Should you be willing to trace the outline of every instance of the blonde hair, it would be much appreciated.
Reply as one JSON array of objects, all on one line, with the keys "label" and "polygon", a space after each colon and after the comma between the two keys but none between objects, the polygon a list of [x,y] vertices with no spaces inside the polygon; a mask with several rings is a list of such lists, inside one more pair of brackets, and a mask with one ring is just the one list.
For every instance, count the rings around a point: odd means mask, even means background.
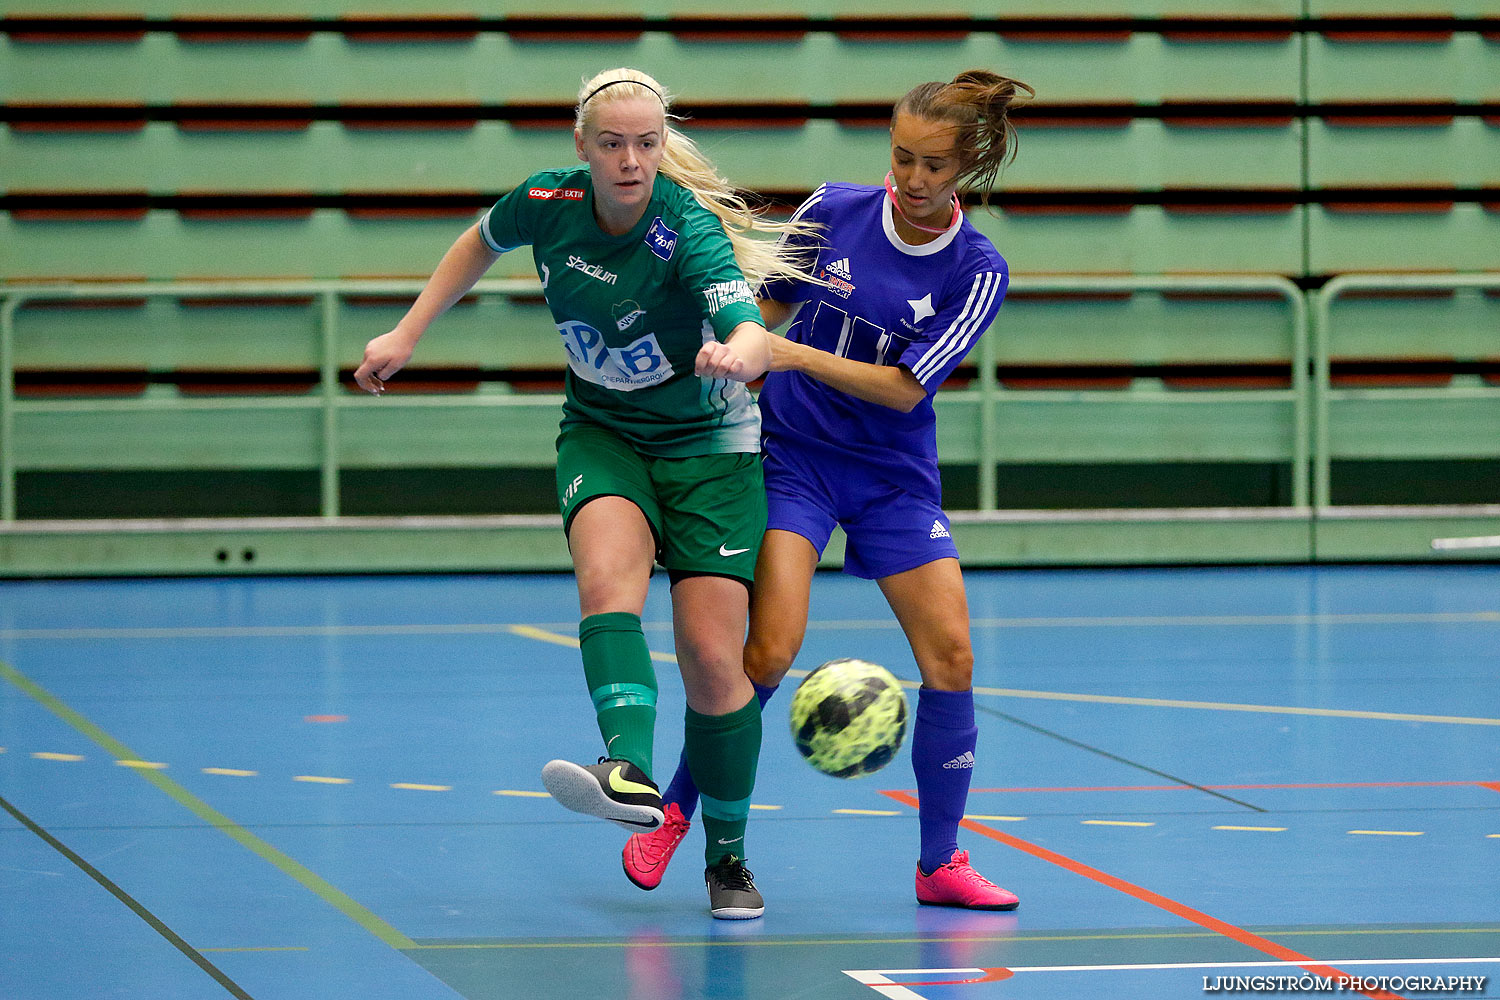
[{"label": "blonde hair", "polygon": [[753,289],[770,280],[785,279],[825,284],[811,273],[816,251],[808,248],[820,226],[803,222],[777,222],[767,219],[762,211],[752,208],[687,135],[670,124],[682,120],[671,114],[672,95],[648,74],[629,68],[616,68],[599,73],[581,86],[575,113],[575,129],[581,134],[594,120],[596,109],[605,103],[628,99],[659,100],[663,108],[665,130],[659,172],[692,193],[697,202],[719,219],[731,244],[737,264]]}]

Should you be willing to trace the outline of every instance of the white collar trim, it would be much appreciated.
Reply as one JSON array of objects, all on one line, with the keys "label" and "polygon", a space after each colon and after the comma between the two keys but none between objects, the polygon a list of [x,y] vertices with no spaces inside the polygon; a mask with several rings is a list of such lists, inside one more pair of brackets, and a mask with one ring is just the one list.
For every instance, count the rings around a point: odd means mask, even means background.
[{"label": "white collar trim", "polygon": [[964,221],[961,209],[950,227],[941,235],[929,243],[917,245],[910,244],[901,238],[895,227],[894,216],[894,205],[889,196],[882,190],[882,220],[885,233],[892,246],[905,254],[918,257],[931,255],[944,249],[952,243]]}]

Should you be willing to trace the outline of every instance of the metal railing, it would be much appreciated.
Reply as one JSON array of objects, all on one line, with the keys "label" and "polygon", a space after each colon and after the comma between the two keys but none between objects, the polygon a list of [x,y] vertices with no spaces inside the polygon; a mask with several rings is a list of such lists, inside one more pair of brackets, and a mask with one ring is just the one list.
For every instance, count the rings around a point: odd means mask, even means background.
[{"label": "metal railing", "polygon": [[[304,299],[312,296],[319,306],[320,366],[316,393],[310,398],[265,400],[266,406],[321,409],[319,438],[320,514],[327,520],[340,515],[340,410],[374,402],[343,391],[339,378],[341,363],[357,360],[339,357],[339,303],[342,295],[416,296],[425,283],[421,280],[328,279],[324,280],[267,280],[18,285],[0,288],[0,521],[13,522],[17,515],[16,415],[25,404],[15,398],[16,313],[24,304],[42,301],[104,301],[129,297]],[[1312,398],[1309,371],[1327,373],[1326,350],[1311,366],[1307,299],[1295,284],[1280,276],[1226,276],[1017,277],[1010,282],[1012,291],[1045,293],[1178,292],[1206,294],[1274,294],[1287,303],[1290,314],[1291,389],[1283,394],[1293,417],[1287,452],[1291,470],[1293,507],[1306,508],[1311,495],[1310,452],[1313,438],[1326,444],[1326,417],[1317,425],[1324,438],[1309,433]],[[977,428],[980,510],[995,510],[1000,431],[996,417],[1007,393],[996,374],[1002,329],[980,339],[976,358],[979,370]],[[483,279],[474,288],[474,294],[535,295],[541,291],[538,282],[527,279]],[[484,405],[556,406],[552,399],[494,396],[483,398]],[[244,409],[246,400],[194,400],[194,409]],[[432,399],[394,396],[380,402],[384,406],[432,406]],[[125,412],[148,402],[112,401],[110,406]],[[1153,393],[1150,398],[1187,400],[1185,393]],[[1326,455],[1319,454],[1316,467],[1326,469]],[[105,409],[97,402],[78,405]]]},{"label": "metal railing", "polygon": [[[1331,420],[1334,395],[1331,376],[1332,305],[1340,296],[1357,291],[1449,291],[1467,288],[1500,289],[1500,273],[1455,273],[1451,274],[1354,274],[1336,276],[1312,295],[1311,325],[1312,329],[1313,389],[1313,500],[1317,508],[1332,507],[1332,461]],[[1494,399],[1500,407],[1500,388],[1475,388],[1467,390],[1443,389],[1443,395],[1456,399],[1461,392]],[[1413,402],[1422,398],[1408,390],[1386,390],[1391,397],[1399,398],[1403,392]],[[1500,329],[1495,329],[1493,354],[1500,357]],[[1500,439],[1493,442],[1493,453],[1500,456]]]}]

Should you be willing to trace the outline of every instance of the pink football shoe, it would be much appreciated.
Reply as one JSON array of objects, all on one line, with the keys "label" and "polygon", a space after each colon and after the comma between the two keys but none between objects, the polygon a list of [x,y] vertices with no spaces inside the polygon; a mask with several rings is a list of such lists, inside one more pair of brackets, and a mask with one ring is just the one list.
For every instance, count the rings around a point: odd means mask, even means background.
[{"label": "pink football shoe", "polygon": [[[919,865],[916,872],[915,886],[918,902],[923,905],[943,906],[983,910],[1012,910],[1018,907],[1020,901],[1016,895],[992,883],[981,875],[970,865],[968,851],[956,850],[949,862],[929,874],[923,874]],[[659,830],[657,834],[638,835],[631,840],[661,835]]]},{"label": "pink football shoe", "polygon": [[675,803],[666,803],[663,808],[664,822],[655,831],[631,835],[622,852],[622,862],[625,873],[632,883],[644,890],[652,890],[658,886],[675,851],[689,830],[691,825]]}]

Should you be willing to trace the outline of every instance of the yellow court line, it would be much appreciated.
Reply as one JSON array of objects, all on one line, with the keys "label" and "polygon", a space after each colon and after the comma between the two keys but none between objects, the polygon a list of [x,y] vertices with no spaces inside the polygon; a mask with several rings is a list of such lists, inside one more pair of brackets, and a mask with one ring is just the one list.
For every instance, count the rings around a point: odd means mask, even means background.
[{"label": "yellow court line", "polygon": [[167,769],[168,765],[166,763],[145,761],[141,760],[116,760],[115,765],[140,770],[162,770]]},{"label": "yellow court line", "polygon": [[[330,905],[336,908],[387,945],[399,949],[409,947],[414,943],[398,930],[302,864],[269,844],[195,796],[162,772],[148,769],[135,772],[198,817],[302,885]],[[78,732],[102,748],[117,760],[139,760],[141,756],[8,664],[0,660],[0,677],[32,698]]]},{"label": "yellow court line", "polygon": [[451,791],[454,786],[446,785],[441,785],[410,783],[393,783],[389,786],[394,789],[439,792]]},{"label": "yellow court line", "polygon": [[72,762],[82,761],[86,759],[83,755],[51,752],[32,752],[31,757],[35,759],[55,761]]},{"label": "yellow court line", "polygon": [[[509,625],[504,628],[512,634],[553,644],[579,649],[580,641],[575,637],[529,625]],[[651,651],[650,655],[653,661],[677,663],[677,657],[669,653]]]},{"label": "yellow court line", "polygon": [[294,781],[310,783],[337,785],[351,784],[353,779],[339,777],[335,777],[304,775],[298,775],[293,777]]},{"label": "yellow court line", "polygon": [[970,820],[986,821],[1015,822],[1025,821],[1028,817],[1016,816],[990,815],[976,814],[965,814],[963,818]]},{"label": "yellow court line", "polygon": [[1286,832],[1288,828],[1282,827],[1248,826],[1218,825],[1211,828],[1214,830],[1256,832]]},{"label": "yellow court line", "polygon": [[258,947],[205,947],[195,949],[200,952],[232,953],[243,952],[292,952],[296,951],[305,952],[311,950],[308,946],[260,946]]},{"label": "yellow court line", "polygon": [[1156,824],[1152,822],[1104,820],[1091,819],[1079,821],[1084,825],[1118,826],[1121,827],[1150,827]]},{"label": "yellow court line", "polygon": [[493,791],[493,794],[498,796],[521,797],[546,798],[550,798],[550,794],[545,792],[526,790],[516,790],[502,789]]},{"label": "yellow court line", "polygon": [[211,767],[201,768],[201,772],[205,774],[225,776],[246,777],[258,776],[259,772],[252,770],[235,769]]},{"label": "yellow court line", "polygon": [[842,808],[832,810],[834,814],[865,816],[898,816],[902,814],[898,811],[880,810],[872,810]]},{"label": "yellow court line", "polygon": [[1425,835],[1423,831],[1402,831],[1380,830],[1350,830],[1346,832],[1351,835],[1392,836],[1397,836],[1412,837]]}]

